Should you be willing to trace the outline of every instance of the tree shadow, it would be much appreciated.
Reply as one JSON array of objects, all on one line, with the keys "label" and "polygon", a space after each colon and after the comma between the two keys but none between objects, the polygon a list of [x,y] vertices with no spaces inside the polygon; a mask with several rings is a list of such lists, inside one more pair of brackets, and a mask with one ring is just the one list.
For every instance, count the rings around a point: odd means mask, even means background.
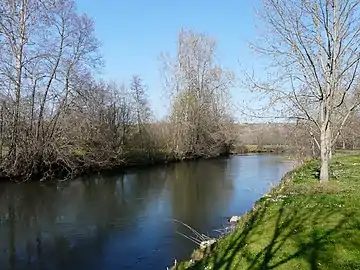
[{"label": "tree shadow", "polygon": [[[212,269],[246,269],[250,270],[261,269],[273,269],[283,266],[294,265],[294,261],[303,268],[314,270],[327,269],[337,263],[341,264],[341,260],[337,261],[338,256],[335,245],[343,245],[350,249],[358,249],[360,241],[359,230],[359,222],[353,212],[344,210],[346,208],[326,207],[326,198],[320,196],[315,199],[311,197],[302,199],[301,205],[296,205],[296,200],[290,201],[286,200],[278,201],[276,206],[266,203],[252,214],[244,226],[242,232],[236,232],[226,240],[226,244],[222,243],[221,248],[205,259],[196,263],[191,269],[202,269],[206,265],[213,265]],[[360,267],[360,262],[349,261],[352,267]],[[353,236],[349,240],[349,235]]]}]

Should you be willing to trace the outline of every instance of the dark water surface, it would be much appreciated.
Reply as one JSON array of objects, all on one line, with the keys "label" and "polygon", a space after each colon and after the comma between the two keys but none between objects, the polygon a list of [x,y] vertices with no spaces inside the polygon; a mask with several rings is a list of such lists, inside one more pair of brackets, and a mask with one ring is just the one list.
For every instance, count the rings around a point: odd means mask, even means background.
[{"label": "dark water surface", "polygon": [[142,169],[133,169],[124,174],[100,175],[65,183],[53,184],[30,183],[21,185],[9,184],[0,184],[0,269],[84,269],[88,270],[127,269],[164,269],[176,259],[187,259],[196,246],[176,232],[190,233],[172,219],[179,220],[190,225],[199,231],[212,235],[227,222],[228,216],[244,214],[261,195],[267,192],[272,184],[278,183],[284,173],[294,165],[276,156],[264,155],[252,155],[202,161],[187,162]]}]

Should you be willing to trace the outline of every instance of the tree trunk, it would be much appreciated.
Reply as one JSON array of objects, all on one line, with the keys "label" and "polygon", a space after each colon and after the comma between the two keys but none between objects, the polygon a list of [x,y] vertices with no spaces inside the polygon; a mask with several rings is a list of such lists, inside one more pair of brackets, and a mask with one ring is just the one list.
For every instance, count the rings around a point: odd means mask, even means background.
[{"label": "tree trunk", "polygon": [[315,142],[316,141],[312,140],[312,156],[313,158],[316,157]]},{"label": "tree trunk", "polygon": [[357,147],[357,144],[355,136],[353,134],[352,139],[352,148],[354,151]]},{"label": "tree trunk", "polygon": [[329,154],[330,146],[327,128],[326,127],[321,129],[320,142],[320,151],[321,161],[320,178],[320,182],[323,183],[328,181],[329,179]]},{"label": "tree trunk", "polygon": [[331,129],[330,126],[330,122],[327,126],[326,131],[326,141],[328,153],[328,159],[331,160],[333,155],[333,149],[332,142],[331,144],[333,138],[332,137]]},{"label": "tree trunk", "polygon": [[16,61],[15,65],[16,73],[15,90],[14,88],[15,96],[15,105],[12,131],[11,146],[11,151],[13,151],[15,157],[17,157],[18,135],[18,128],[20,113],[20,105],[21,93],[22,81],[23,61],[23,57],[24,49],[26,41],[26,23],[27,1],[23,0],[21,3],[20,14],[20,31],[19,44],[16,50]]},{"label": "tree trunk", "polygon": [[3,156],[3,146],[4,138],[3,134],[4,128],[3,129],[4,123],[4,114],[5,102],[3,101],[1,106],[0,115],[0,162],[2,162]]}]

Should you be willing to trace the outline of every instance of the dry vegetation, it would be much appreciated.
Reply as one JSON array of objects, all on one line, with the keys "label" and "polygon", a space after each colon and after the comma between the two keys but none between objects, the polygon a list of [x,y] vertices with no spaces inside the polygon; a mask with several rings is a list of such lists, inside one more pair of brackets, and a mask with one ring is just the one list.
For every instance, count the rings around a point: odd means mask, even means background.
[{"label": "dry vegetation", "polygon": [[178,55],[165,64],[164,74],[173,83],[166,88],[171,95],[172,107],[170,115],[165,121],[158,123],[153,119],[147,98],[146,87],[139,76],[134,76],[130,82],[120,85],[95,79],[95,75],[102,63],[99,53],[99,43],[94,34],[93,21],[85,15],[77,13],[74,0],[0,0],[0,178],[18,181],[26,181],[32,179],[49,179],[59,175],[73,177],[85,172],[119,166],[148,163],[177,159],[214,156],[228,152],[232,142],[230,130],[226,127],[231,120],[226,107],[226,93],[234,77],[214,62],[216,47],[215,41],[207,36],[183,30],[179,36]]}]

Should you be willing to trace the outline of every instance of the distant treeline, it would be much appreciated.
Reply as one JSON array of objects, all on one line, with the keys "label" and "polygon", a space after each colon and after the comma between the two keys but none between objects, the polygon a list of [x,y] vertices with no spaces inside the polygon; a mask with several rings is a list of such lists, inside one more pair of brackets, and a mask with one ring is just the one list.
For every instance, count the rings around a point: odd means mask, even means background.
[{"label": "distant treeline", "polygon": [[[273,152],[290,151],[296,155],[305,156],[318,156],[318,150],[313,139],[306,129],[302,124],[290,123],[250,123],[246,124],[234,124],[234,128],[236,136],[235,145],[238,152]],[[360,116],[357,114],[353,114],[344,128],[339,139],[333,149],[360,149]],[[317,137],[321,134],[314,134]]]}]

